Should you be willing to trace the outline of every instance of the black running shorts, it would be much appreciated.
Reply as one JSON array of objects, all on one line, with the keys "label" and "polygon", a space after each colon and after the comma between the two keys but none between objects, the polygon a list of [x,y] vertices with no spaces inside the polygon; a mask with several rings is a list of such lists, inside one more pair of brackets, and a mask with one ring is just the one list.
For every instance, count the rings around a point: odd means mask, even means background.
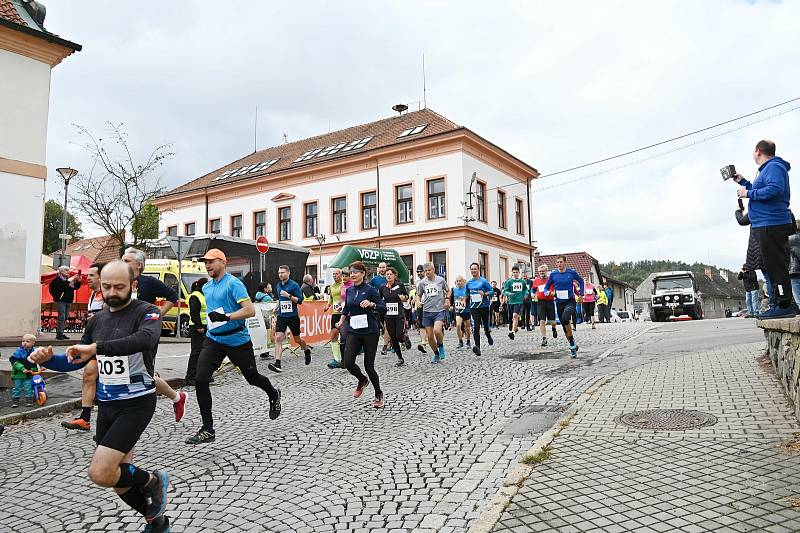
[{"label": "black running shorts", "polygon": [[556,313],[555,305],[553,300],[541,300],[537,302],[537,316],[540,321],[548,321],[555,322],[556,317],[555,313]]},{"label": "black running shorts", "polygon": [[341,319],[342,315],[338,313],[334,313],[331,317],[331,328],[332,330],[337,328],[337,325]]},{"label": "black running shorts", "polygon": [[287,317],[278,315],[276,321],[276,326],[275,333],[285,333],[288,327],[294,337],[299,337],[301,328],[299,316],[289,316]]},{"label": "black running shorts", "polygon": [[107,401],[98,401],[98,414],[96,422],[96,431],[95,440],[99,445],[114,449],[126,454],[132,450],[149,423],[154,413],[156,405],[156,395],[155,392],[130,399]]},{"label": "black running shorts", "polygon": [[577,325],[576,304],[575,300],[564,300],[557,302],[557,310],[559,318],[561,322],[562,326],[571,319]]}]

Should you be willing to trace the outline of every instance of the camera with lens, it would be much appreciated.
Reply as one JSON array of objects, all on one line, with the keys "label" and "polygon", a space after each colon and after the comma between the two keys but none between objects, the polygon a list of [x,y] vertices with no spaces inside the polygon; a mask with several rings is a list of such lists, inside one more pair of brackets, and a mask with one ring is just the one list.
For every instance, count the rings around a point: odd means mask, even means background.
[{"label": "camera with lens", "polygon": [[736,172],[734,165],[726,165],[720,169],[720,173],[724,181],[725,180],[735,178]]}]

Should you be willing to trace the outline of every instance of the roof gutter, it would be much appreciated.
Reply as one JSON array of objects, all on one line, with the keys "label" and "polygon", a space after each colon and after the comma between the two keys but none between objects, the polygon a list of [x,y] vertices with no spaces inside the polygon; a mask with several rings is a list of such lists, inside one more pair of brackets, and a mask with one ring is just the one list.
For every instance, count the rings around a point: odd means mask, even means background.
[{"label": "roof gutter", "polygon": [[33,36],[54,44],[57,44],[75,51],[82,51],[82,45],[69,41],[48,32],[44,32],[30,27],[13,22],[4,18],[0,17],[0,26],[4,26],[13,30]]}]

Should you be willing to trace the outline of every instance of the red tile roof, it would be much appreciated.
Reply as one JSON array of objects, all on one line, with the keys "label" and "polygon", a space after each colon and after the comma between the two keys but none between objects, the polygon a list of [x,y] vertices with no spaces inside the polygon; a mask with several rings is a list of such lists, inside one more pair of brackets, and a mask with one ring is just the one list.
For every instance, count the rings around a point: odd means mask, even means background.
[{"label": "red tile roof", "polygon": [[15,7],[10,0],[0,0],[0,18],[5,19],[20,25],[27,26],[25,21],[18,13]]},{"label": "red tile roof", "polygon": [[91,262],[96,262],[103,263],[120,258],[120,246],[117,240],[110,235],[80,240],[67,245],[66,253],[71,256],[76,255],[86,256]]},{"label": "red tile roof", "polygon": [[599,264],[595,258],[586,252],[575,252],[571,253],[546,255],[540,255],[534,257],[535,268],[542,264],[546,264],[551,270],[556,268],[556,260],[559,255],[563,255],[566,257],[567,267],[576,270],[580,276],[587,280],[590,279],[589,274],[593,266],[596,266],[599,275]]},{"label": "red tile roof", "polygon": [[[214,185],[248,179],[282,171],[288,169],[306,166],[392,145],[415,141],[419,139],[462,129],[463,128],[430,109],[423,109],[365,124],[261,150],[228,164],[201,177],[180,186],[168,192],[164,196],[205,187],[213,182]],[[326,155],[314,155],[303,161],[294,162],[300,157],[310,151],[338,146],[343,145],[337,152]],[[237,176],[228,176],[214,181],[218,176],[250,166],[256,167],[263,163],[263,168],[252,168]],[[371,139],[365,144],[357,148],[344,151],[348,143],[367,138]],[[402,132],[425,124],[424,129],[414,134],[398,137]],[[275,158],[277,161],[269,165]]]}]

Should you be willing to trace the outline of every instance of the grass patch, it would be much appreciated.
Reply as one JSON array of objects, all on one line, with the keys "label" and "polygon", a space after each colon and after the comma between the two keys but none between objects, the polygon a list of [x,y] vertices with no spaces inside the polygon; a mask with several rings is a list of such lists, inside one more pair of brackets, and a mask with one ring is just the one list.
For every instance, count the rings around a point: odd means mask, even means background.
[{"label": "grass patch", "polygon": [[533,465],[541,463],[546,460],[550,458],[552,454],[549,447],[545,447],[536,454],[527,454],[522,457],[521,462],[527,465]]},{"label": "grass patch", "polygon": [[800,497],[788,497],[790,498],[786,498],[786,500],[790,505],[792,508],[796,509],[800,509]]},{"label": "grass patch", "polygon": [[800,438],[798,438],[798,434],[795,434],[795,439],[778,444],[777,446],[780,451],[784,453],[800,453]]}]

